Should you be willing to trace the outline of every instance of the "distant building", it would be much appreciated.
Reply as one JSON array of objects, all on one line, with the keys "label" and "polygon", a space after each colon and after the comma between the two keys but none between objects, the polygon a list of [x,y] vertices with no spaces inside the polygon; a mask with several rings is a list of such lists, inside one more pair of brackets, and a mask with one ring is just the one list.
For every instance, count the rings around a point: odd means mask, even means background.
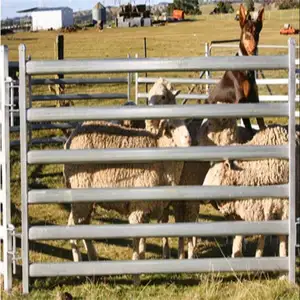
[{"label": "distant building", "polygon": [[106,24],[107,18],[106,8],[99,2],[93,7],[92,12],[92,14],[93,24],[100,23],[101,21]]},{"label": "distant building", "polygon": [[41,8],[37,7],[25,10],[19,11],[17,13],[31,13],[32,19],[32,31],[39,30],[46,30],[51,28],[58,29],[63,27],[72,26],[74,22],[73,19],[73,11],[70,7]]}]

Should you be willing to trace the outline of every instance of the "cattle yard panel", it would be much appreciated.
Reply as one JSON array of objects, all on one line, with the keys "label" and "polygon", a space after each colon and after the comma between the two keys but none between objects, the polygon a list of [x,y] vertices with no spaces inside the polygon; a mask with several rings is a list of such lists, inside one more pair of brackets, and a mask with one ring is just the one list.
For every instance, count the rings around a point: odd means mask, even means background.
[{"label": "cattle yard panel", "polygon": [[[21,191],[22,207],[22,243],[23,293],[29,293],[29,278],[44,276],[99,275],[191,272],[230,271],[249,271],[266,270],[289,271],[289,281],[295,282],[295,236],[296,232],[295,217],[295,60],[295,40],[289,39],[289,55],[261,57],[216,57],[135,59],[97,60],[39,61],[25,61],[26,51],[24,44],[19,46],[20,88]],[[152,226],[152,224],[136,225],[117,225],[85,226],[79,225],[67,227],[53,226],[30,226],[28,218],[28,206],[37,203],[70,203],[84,201],[131,201],[134,194],[137,200],[171,200],[184,198],[190,200],[207,200],[209,193],[220,199],[234,197],[289,197],[290,214],[289,221],[263,222],[252,227],[252,222],[238,226],[232,222],[223,222],[215,228],[223,227],[224,234],[232,233],[242,235],[260,233],[289,234],[289,257],[238,258],[230,259],[220,258],[185,260],[159,260],[100,262],[29,263],[29,240],[44,239],[77,239],[88,236],[95,238],[103,237],[114,238],[123,232],[122,237],[130,237],[142,234],[146,236],[187,235],[191,234],[198,236],[205,234],[218,234],[214,228],[215,224],[163,224]],[[234,104],[215,107],[206,105],[189,105],[181,107],[173,105],[154,107],[113,107],[31,108],[31,95],[26,90],[26,82],[31,76],[49,74],[153,72],[207,70],[235,70],[258,69],[289,69],[289,103],[269,104]],[[34,151],[30,149],[30,140],[28,127],[35,121],[73,121],[121,119],[189,118],[193,117],[202,118],[267,116],[289,116],[289,146],[254,147],[245,152],[247,146],[218,147],[218,151],[209,147],[207,152],[196,146],[189,149],[128,149],[60,150],[42,150]],[[118,162],[164,161],[171,158],[175,160],[206,160],[217,161],[230,158],[252,158],[274,157],[289,160],[290,173],[289,184],[273,187],[258,187],[254,189],[250,187],[221,186],[217,187],[192,187],[186,186],[118,189],[92,189],[74,190],[70,189],[58,190],[28,190],[27,166],[34,163],[95,162],[113,163]],[[117,159],[111,159],[113,153]],[[62,196],[58,200],[57,193]],[[63,196],[66,192],[68,197]]]}]

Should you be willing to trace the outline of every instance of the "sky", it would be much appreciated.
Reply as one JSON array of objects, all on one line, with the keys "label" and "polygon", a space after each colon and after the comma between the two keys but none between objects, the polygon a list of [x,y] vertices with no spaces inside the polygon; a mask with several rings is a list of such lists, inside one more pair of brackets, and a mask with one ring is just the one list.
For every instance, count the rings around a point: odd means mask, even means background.
[{"label": "sky", "polygon": [[[24,16],[25,14],[16,13],[16,11],[27,9],[34,7],[52,7],[67,6],[72,8],[74,12],[81,10],[91,9],[99,1],[95,0],[0,0],[1,4],[1,19],[4,19],[8,17]],[[128,0],[102,0],[101,3],[106,6],[111,6],[118,5],[121,1],[121,4],[125,4],[129,2]],[[152,4],[156,4],[160,2],[172,2],[172,0],[150,0]],[[136,0],[135,3],[138,4],[145,4],[145,0]],[[149,4],[149,0],[147,0],[147,4]],[[134,1],[131,2],[134,3]]]}]

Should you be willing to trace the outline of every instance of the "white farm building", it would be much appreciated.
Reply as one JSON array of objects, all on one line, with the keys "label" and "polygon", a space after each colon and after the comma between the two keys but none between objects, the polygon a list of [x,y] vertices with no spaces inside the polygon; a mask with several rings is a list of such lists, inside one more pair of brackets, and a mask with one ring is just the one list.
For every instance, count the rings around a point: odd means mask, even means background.
[{"label": "white farm building", "polygon": [[73,25],[73,11],[71,8],[67,7],[39,8],[35,7],[35,8],[19,11],[19,13],[31,13],[32,19],[32,31],[41,30],[46,30],[51,28],[58,29],[64,27]]}]

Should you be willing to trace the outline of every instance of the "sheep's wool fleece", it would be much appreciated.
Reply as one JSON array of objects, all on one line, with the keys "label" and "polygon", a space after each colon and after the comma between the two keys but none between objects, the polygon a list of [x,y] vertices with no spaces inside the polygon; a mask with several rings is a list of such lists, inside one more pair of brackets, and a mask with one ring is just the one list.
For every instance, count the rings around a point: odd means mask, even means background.
[{"label": "sheep's wool fleece", "polygon": [[[278,159],[264,159],[266,160],[244,161],[235,161],[232,168],[225,162],[215,164],[208,172],[203,185],[216,185],[253,186],[272,185],[287,184],[289,181],[289,167],[288,160]],[[234,215],[246,221],[259,221],[277,219],[288,219],[288,199],[262,198],[264,199],[253,199],[217,202],[220,210],[224,215]],[[288,132],[282,127],[278,126],[273,128],[268,128],[257,133],[250,142],[245,145],[283,145],[288,143]]]},{"label": "sheep's wool fleece", "polygon": [[[156,162],[154,163],[134,163],[102,164],[98,163],[90,164],[66,164],[64,170],[67,183],[71,188],[117,188],[140,187],[147,187],[163,185],[173,185],[179,183],[181,172],[183,167],[183,163],[177,162]],[[94,121],[90,122],[85,122],[74,131],[66,144],[66,148],[73,149],[97,149],[120,148],[137,148],[141,147],[145,148],[161,146],[167,147],[172,145],[172,140],[163,136],[159,141],[154,135],[147,131],[140,129],[130,129],[100,121]],[[162,213],[163,207],[168,205],[167,201],[137,201],[126,203],[101,203],[102,208],[115,210],[120,213],[129,215],[133,212],[141,211],[141,214],[135,213],[133,218],[146,215],[151,213],[151,216],[159,218]],[[74,216],[76,214],[83,215],[82,210],[86,210],[86,204],[77,204],[72,207]],[[135,224],[144,220],[132,220]]]}]

